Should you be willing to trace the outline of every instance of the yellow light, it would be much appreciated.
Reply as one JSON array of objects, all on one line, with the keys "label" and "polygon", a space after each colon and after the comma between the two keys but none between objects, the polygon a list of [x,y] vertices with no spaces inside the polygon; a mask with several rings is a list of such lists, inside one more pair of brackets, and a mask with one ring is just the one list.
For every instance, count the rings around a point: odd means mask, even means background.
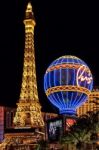
[{"label": "yellow light", "polygon": [[32,9],[32,6],[30,2],[29,2],[27,6],[27,9]]},{"label": "yellow light", "polygon": [[[35,62],[34,45],[34,37],[33,39],[34,33],[34,28],[35,24],[36,24],[34,19],[28,18],[27,20],[27,17],[24,21],[25,27],[25,46],[24,59],[23,70],[22,83],[20,95],[19,103],[17,103],[17,109],[16,114],[14,118],[14,122],[15,126],[20,127],[31,126],[29,127],[40,126],[38,127],[44,126],[44,124],[41,113],[41,107],[39,101],[37,87],[35,66]],[[26,17],[30,11],[33,16],[32,7],[31,3],[28,3],[26,11]],[[30,115],[30,119],[28,122],[27,119],[27,115]]]},{"label": "yellow light", "polygon": [[87,89],[83,87],[70,85],[65,85],[61,86],[58,86],[52,87],[48,89],[47,88],[46,94],[47,96],[55,92],[64,91],[77,91],[83,93],[84,93],[89,96],[90,95],[90,91]]}]

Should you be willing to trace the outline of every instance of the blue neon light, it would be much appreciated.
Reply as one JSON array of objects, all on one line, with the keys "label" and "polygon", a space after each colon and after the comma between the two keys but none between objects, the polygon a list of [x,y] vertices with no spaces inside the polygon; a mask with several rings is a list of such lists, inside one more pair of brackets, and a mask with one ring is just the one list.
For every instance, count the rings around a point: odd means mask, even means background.
[{"label": "blue neon light", "polygon": [[[53,67],[64,64],[68,64],[77,65],[81,67],[78,73],[78,70],[77,68],[62,68],[52,70],[45,73],[44,78],[44,87],[45,93],[50,88],[58,86],[71,85],[83,87],[91,91],[93,87],[93,80],[92,75],[89,68],[85,62],[80,59],[76,57],[64,57],[64,56],[57,59],[53,62],[51,64],[48,68],[49,70],[52,66]],[[60,113],[63,114],[65,113],[74,114],[76,113],[76,109],[80,106],[87,100],[88,96],[87,94],[81,92],[71,91],[57,91],[59,92],[55,92],[49,95],[48,94],[48,98],[52,104],[59,108]],[[78,74],[78,76],[79,78],[77,78],[77,72]],[[78,79],[78,83],[77,84],[77,79]],[[88,80],[91,79],[90,81]],[[83,66],[85,67],[82,67]]]}]

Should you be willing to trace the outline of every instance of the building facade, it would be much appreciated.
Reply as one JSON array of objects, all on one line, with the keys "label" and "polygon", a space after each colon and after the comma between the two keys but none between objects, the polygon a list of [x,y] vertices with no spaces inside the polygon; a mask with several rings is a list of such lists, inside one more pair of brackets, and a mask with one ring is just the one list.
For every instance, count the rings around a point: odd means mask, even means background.
[{"label": "building facade", "polygon": [[0,106],[0,142],[3,140],[4,136],[4,119],[5,121],[4,116],[4,107],[2,106]]},{"label": "building facade", "polygon": [[87,112],[94,111],[94,112],[98,110],[99,110],[99,88],[97,87],[98,88],[94,88],[90,95],[88,100],[80,107],[77,109],[77,113],[79,117],[80,116],[87,113]]},{"label": "building facade", "polygon": [[[8,107],[0,106],[0,141],[1,143],[4,138],[4,134],[10,130],[10,129],[14,129],[15,125],[14,127],[13,119],[15,115],[16,111],[16,108],[12,108]],[[44,121],[45,127],[44,125],[43,130],[47,136],[46,131],[46,123],[48,119],[50,119],[54,118],[58,116],[58,114],[52,113],[42,112],[41,114]]]}]

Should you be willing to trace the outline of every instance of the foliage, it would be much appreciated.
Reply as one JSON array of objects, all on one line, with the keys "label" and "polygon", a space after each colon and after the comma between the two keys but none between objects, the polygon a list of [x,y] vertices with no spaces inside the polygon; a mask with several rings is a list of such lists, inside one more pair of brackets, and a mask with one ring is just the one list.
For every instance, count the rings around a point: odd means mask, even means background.
[{"label": "foliage", "polygon": [[87,114],[82,116],[77,119],[76,123],[72,126],[71,126],[69,131],[66,131],[65,135],[62,137],[61,142],[63,144],[69,143],[73,143],[78,147],[80,148],[80,146],[81,148],[83,143],[88,143],[92,142],[91,139],[91,135],[94,133],[98,134],[96,133],[99,132],[99,112],[88,112]]},{"label": "foliage", "polygon": [[90,132],[94,133],[92,132],[96,133],[99,132],[99,111],[95,112],[91,112],[91,111],[87,113],[86,118],[89,119],[89,124],[90,122],[89,126],[90,124]]},{"label": "foliage", "polygon": [[48,142],[44,140],[40,140],[39,142],[38,140],[38,146],[37,144],[36,150],[47,150],[48,146]]}]

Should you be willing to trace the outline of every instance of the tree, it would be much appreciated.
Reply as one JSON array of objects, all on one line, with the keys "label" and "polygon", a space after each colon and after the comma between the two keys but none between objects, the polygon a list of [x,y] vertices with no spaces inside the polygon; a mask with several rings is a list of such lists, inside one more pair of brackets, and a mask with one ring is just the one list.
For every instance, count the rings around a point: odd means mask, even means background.
[{"label": "tree", "polygon": [[47,150],[48,146],[48,142],[44,140],[40,140],[39,142],[38,140],[38,145],[36,146],[36,150]]},{"label": "tree", "polygon": [[61,141],[63,143],[74,143],[74,146],[75,144],[78,150],[85,150],[85,143],[91,143],[91,139],[90,138],[93,133],[95,133],[99,132],[99,112],[89,112],[89,113],[78,118],[76,122],[72,127],[71,125],[69,132],[68,130],[62,138]]}]

